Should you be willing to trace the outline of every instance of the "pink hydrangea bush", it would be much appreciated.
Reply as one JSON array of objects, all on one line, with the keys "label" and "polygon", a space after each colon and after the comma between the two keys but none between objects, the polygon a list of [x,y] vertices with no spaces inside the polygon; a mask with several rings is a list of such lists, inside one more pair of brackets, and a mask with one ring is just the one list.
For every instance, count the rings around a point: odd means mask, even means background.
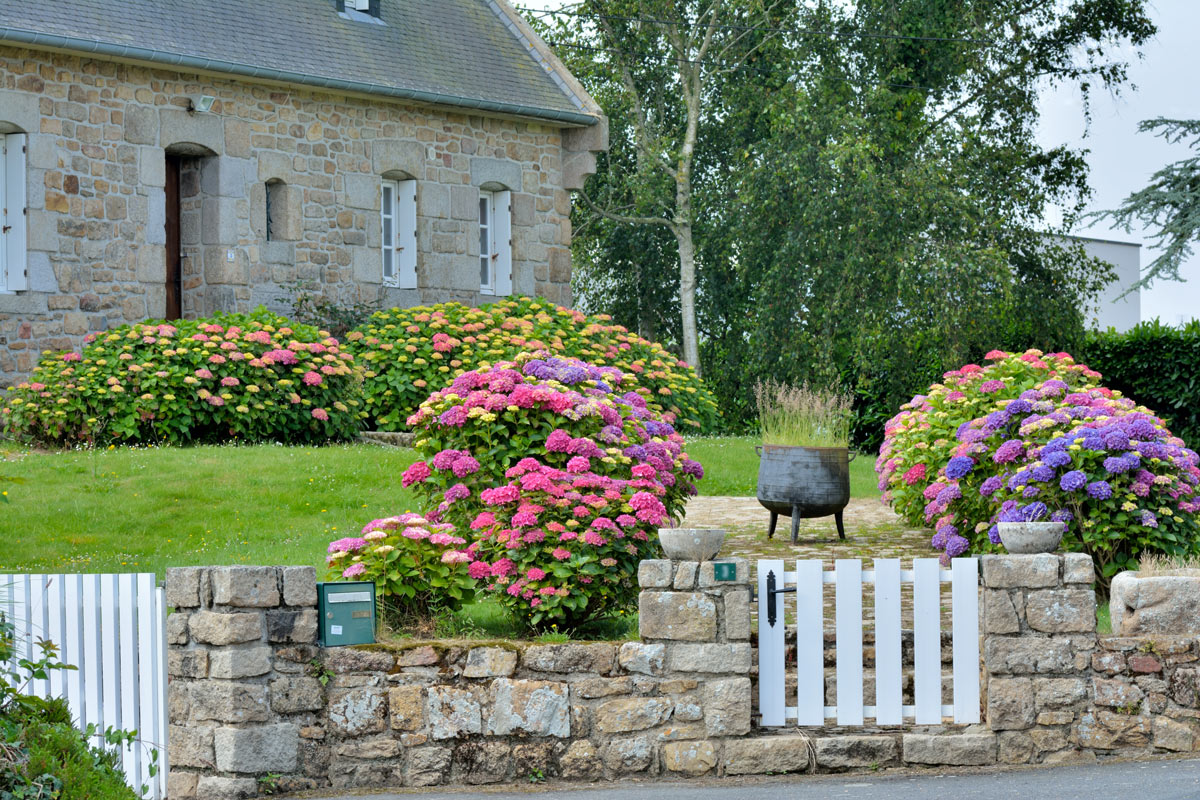
[{"label": "pink hydrangea bush", "polygon": [[944,375],[945,381],[909,402],[888,424],[876,467],[885,499],[910,523],[935,529],[931,542],[945,561],[973,549],[989,549],[999,542],[996,522],[1049,519],[1067,523],[1066,547],[1092,553],[1104,578],[1131,565],[1144,550],[1182,556],[1200,551],[1200,531],[1196,526],[1197,459],[1155,414],[1097,383],[1101,376],[1062,353],[1047,355],[1033,349],[1020,355],[992,351],[987,368],[971,365]]},{"label": "pink hydrangea bush", "polygon": [[569,630],[590,619],[631,609],[637,597],[636,574],[639,560],[657,555],[657,529],[669,520],[663,500],[668,488],[653,477],[653,468],[645,464],[634,466],[631,479],[617,479],[586,470],[559,469],[528,456],[506,471],[507,483],[480,492],[485,509],[472,519],[471,528],[477,533],[475,559],[469,566],[470,574],[527,626],[537,628],[553,624]]},{"label": "pink hydrangea bush", "polygon": [[379,601],[386,615],[394,621],[427,620],[438,609],[456,609],[473,598],[475,581],[467,572],[478,546],[457,535],[452,525],[431,523],[419,514],[407,512],[400,515],[373,520],[362,529],[360,536],[341,538],[330,543],[327,550],[327,580],[374,581]]},{"label": "pink hydrangea bush", "polygon": [[[401,481],[423,499],[429,518],[476,531],[479,560],[470,567],[526,624],[570,626],[629,607],[636,596],[635,575],[638,560],[657,552],[657,528],[675,524],[704,469],[686,455],[681,437],[630,389],[630,379],[614,368],[592,366],[576,360],[526,354],[508,362],[462,374],[450,386],[431,395],[408,421],[418,435],[417,450],[425,457],[405,471]],[[520,575],[507,573],[507,563],[523,568]]]},{"label": "pink hydrangea bush", "polygon": [[574,359],[561,359],[538,354],[522,354],[517,360],[461,374],[450,386],[431,395],[407,421],[418,437],[415,447],[425,460],[414,463],[403,476],[403,486],[411,486],[424,499],[434,519],[452,521],[461,528],[471,522],[484,505],[478,492],[507,483],[507,470],[530,455],[548,466],[575,474],[592,473],[623,479],[636,478],[635,469],[664,485],[663,500],[669,520],[680,519],[687,498],[696,493],[695,482],[704,475],[701,465],[687,456],[682,437],[632,390],[632,379],[614,368],[593,366]]},{"label": "pink hydrangea bush", "polygon": [[55,444],[113,441],[174,443],[271,440],[308,443],[355,437],[361,424],[361,376],[337,340],[311,326],[290,324],[286,319],[264,312],[248,315],[219,315],[211,319],[139,323],[87,335],[82,352],[46,353],[28,380],[11,389],[0,411],[0,420],[7,434]]}]

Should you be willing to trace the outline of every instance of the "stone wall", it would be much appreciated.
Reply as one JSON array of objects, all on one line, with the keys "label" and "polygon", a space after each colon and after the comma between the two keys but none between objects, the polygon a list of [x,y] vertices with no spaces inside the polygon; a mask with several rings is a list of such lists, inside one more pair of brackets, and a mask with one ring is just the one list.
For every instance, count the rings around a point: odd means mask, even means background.
[{"label": "stone wall", "polygon": [[609,643],[436,642],[323,649],[316,647],[315,574],[311,568],[239,567],[171,569],[167,578],[168,604],[176,609],[168,619],[170,796],[172,800],[254,796],[258,777],[272,772],[280,789],[411,786],[527,780],[531,774],[586,780],[643,775],[688,776],[745,772],[758,755],[740,738],[751,732],[749,594],[746,562],[739,560],[737,582],[717,583],[710,564],[651,561],[641,564],[641,641]]},{"label": "stone wall", "polygon": [[548,644],[469,641],[408,642],[322,650],[317,641],[315,571],[298,567],[216,567],[167,570],[168,632],[171,800],[249,797],[257,792],[258,778],[270,773],[279,789],[374,788],[525,781],[534,776],[574,780],[711,777],[888,768],[1068,762],[1200,750],[1200,642],[1191,637],[1097,637],[1092,565],[1086,555],[984,556],[981,616],[984,723],[977,725],[758,729],[751,697],[755,670],[748,562],[736,558],[737,581],[716,582],[712,563],[645,561],[641,563],[638,641]]},{"label": "stone wall", "polygon": [[[570,199],[564,176],[564,131],[549,124],[469,115],[444,109],[412,106],[18,48],[0,45],[0,129],[27,132],[28,291],[0,295],[0,383],[28,373],[42,350],[77,347],[86,333],[165,313],[165,160],[168,152],[184,157],[182,195],[183,311],[189,317],[225,310],[246,311],[261,303],[286,310],[285,286],[299,280],[315,282],[338,301],[380,302],[384,307],[450,300],[479,303],[478,202],[480,188],[512,190],[513,288],[516,294],[537,294],[562,304],[570,304]],[[380,180],[385,176],[418,179],[418,290],[386,289],[381,284]],[[266,183],[283,181],[276,203],[284,215],[266,239]],[[188,113],[188,102],[203,94],[217,98],[211,112]]]},{"label": "stone wall", "polygon": [[987,725],[998,735],[998,760],[1003,763],[1052,763],[1187,752],[1200,749],[1200,643],[1193,637],[1164,635],[1133,637],[1097,636],[1091,559],[1080,554],[983,557],[983,627]]}]

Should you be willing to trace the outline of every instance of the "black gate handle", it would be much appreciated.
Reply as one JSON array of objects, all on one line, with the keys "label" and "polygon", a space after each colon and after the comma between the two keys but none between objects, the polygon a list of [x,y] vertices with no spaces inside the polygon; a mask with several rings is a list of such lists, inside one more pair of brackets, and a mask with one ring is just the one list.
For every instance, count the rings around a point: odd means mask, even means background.
[{"label": "black gate handle", "polygon": [[792,593],[796,592],[796,588],[776,589],[776,579],[774,571],[769,570],[766,580],[766,590],[767,616],[768,626],[773,628],[777,620],[776,603],[775,595],[783,593]]}]

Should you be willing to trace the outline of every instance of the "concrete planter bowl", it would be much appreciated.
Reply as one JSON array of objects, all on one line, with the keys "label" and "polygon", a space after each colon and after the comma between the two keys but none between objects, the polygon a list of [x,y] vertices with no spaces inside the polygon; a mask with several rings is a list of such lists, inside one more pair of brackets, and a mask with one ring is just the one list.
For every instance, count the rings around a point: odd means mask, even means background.
[{"label": "concrete planter bowl", "polygon": [[1193,570],[1181,570],[1175,574],[1162,574],[1144,575],[1137,572],[1121,572],[1113,578],[1110,590],[1110,610],[1113,635],[1134,636],[1154,634],[1196,635],[1200,632],[1200,572]]},{"label": "concrete planter bowl", "polygon": [[997,525],[1001,542],[1010,554],[1033,554],[1054,552],[1060,544],[1065,527],[1062,522],[1050,521],[1046,522],[1002,522]]},{"label": "concrete planter bowl", "polygon": [[699,562],[711,560],[717,555],[723,543],[726,533],[725,529],[707,529],[673,528],[659,530],[660,543],[667,558],[674,560]]}]

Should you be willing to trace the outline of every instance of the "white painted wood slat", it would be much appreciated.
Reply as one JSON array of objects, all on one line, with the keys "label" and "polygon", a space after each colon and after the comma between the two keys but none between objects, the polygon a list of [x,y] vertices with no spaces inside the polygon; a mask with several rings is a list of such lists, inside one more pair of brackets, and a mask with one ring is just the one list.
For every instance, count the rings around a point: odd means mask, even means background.
[{"label": "white painted wood slat", "polygon": [[[758,618],[759,648],[759,706],[761,714],[761,726],[780,726],[785,724],[785,625],[781,612],[774,626],[770,626],[766,609],[766,599],[768,595],[768,574],[776,575],[777,588],[783,588],[784,564],[783,560],[759,560],[757,569],[758,597],[762,599],[760,603]],[[782,600],[785,595],[776,595],[778,610],[782,612]]]},{"label": "white painted wood slat", "polygon": [[898,725],[903,723],[902,696],[903,675],[902,670],[901,623],[901,572],[899,559],[875,559],[874,597],[876,693],[876,703],[873,715],[878,725]]},{"label": "white painted wood slat", "polygon": [[836,582],[835,600],[836,614],[836,681],[837,721],[839,725],[862,725],[864,720],[863,711],[863,646],[861,561],[854,559],[838,559],[835,564]]},{"label": "white painted wood slat", "polygon": [[913,623],[914,629],[914,696],[917,724],[938,724],[942,723],[941,704],[940,588],[938,560],[930,558],[914,559]]},{"label": "white painted wood slat", "polygon": [[797,561],[796,602],[797,654],[797,725],[823,725],[825,717],[824,698],[823,584],[822,562],[815,560]]},{"label": "white painted wood slat", "polygon": [[952,598],[953,714],[955,723],[976,723],[980,721],[980,684],[978,584],[978,560],[970,558],[954,558],[952,562]]}]

